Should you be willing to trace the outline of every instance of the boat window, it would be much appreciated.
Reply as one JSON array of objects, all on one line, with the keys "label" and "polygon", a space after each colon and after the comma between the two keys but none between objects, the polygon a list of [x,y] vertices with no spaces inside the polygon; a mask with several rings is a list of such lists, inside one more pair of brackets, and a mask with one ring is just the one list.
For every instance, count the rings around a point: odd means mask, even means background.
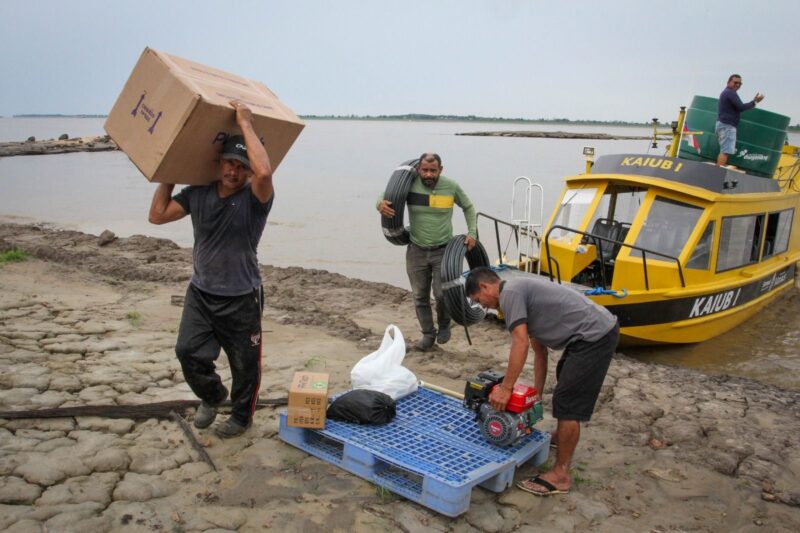
[{"label": "boat window", "polygon": [[[588,188],[584,189],[568,189],[565,194],[554,222],[554,225],[559,225],[574,229],[580,229],[580,225],[587,211],[597,192],[597,188]],[[551,237],[559,239],[570,239],[576,235],[573,232],[557,229],[552,232]]]},{"label": "boat window", "polygon": [[764,215],[750,215],[746,216],[723,217],[720,235],[719,250],[716,268],[717,272],[728,270],[757,262],[758,258]]},{"label": "boat window", "polygon": [[788,248],[790,230],[793,217],[793,209],[789,209],[780,212],[770,213],[768,217],[765,237],[764,250],[762,258],[766,258],[778,254],[785,252]]},{"label": "boat window", "polygon": [[[634,244],[638,247],[643,248],[648,252],[656,252],[664,255],[652,255],[648,253],[648,259],[669,260],[663,256],[677,257],[686,244],[689,236],[696,225],[703,211],[701,207],[683,203],[661,197],[656,197],[650,209]],[[641,251],[634,249],[630,251],[632,257],[641,257]]]},{"label": "boat window", "polygon": [[625,227],[629,227],[636,215],[647,191],[646,189],[624,186],[610,185],[605,191],[601,198],[597,208],[588,226],[589,230],[594,227],[597,220],[600,219],[612,220],[620,223]]},{"label": "boat window", "polygon": [[706,270],[709,268],[711,251],[713,242],[714,222],[712,219],[707,225],[699,241],[686,265],[687,268],[693,269]]}]

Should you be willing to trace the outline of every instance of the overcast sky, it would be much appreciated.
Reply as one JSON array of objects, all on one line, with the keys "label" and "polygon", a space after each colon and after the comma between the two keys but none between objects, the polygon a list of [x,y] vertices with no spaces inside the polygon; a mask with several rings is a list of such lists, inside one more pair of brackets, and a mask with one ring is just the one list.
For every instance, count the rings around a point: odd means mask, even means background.
[{"label": "overcast sky", "polygon": [[717,97],[732,72],[743,75],[742,99],[747,101],[758,91],[767,94],[761,108],[791,116],[793,125],[800,122],[797,0],[728,1],[678,0],[667,1],[403,0],[253,1],[1,0],[0,15],[0,116],[29,113],[104,114],[109,111],[140,54],[148,46],[262,81],[298,114],[388,114],[421,113],[518,117],[645,121],[655,116],[668,121],[697,94]]}]

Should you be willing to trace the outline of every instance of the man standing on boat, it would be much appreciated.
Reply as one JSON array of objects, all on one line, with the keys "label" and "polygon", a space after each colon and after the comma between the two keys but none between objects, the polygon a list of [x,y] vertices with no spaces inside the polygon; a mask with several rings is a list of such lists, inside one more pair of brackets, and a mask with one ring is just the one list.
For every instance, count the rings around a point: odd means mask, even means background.
[{"label": "man standing on boat", "polygon": [[273,203],[274,193],[270,160],[253,127],[251,110],[243,103],[231,102],[236,114],[236,121],[243,134],[229,137],[223,146],[219,163],[219,180],[205,186],[188,186],[172,197],[173,184],[161,184],[154,194],[149,216],[150,223],[163,224],[180,219],[190,213],[194,232],[193,275],[187,291],[175,350],[186,381],[202,402],[195,415],[194,425],[199,428],[209,427],[216,418],[217,406],[227,398],[228,391],[215,371],[215,361],[224,347],[230,365],[232,380],[230,418],[215,427],[215,433],[223,439],[243,434],[251,424],[260,386],[262,345],[261,316],[263,305],[263,294],[256,250]]},{"label": "man standing on boat", "polygon": [[764,95],[757,93],[753,100],[747,103],[742,102],[737,92],[742,84],[742,77],[737,74],[732,74],[729,78],[726,88],[720,93],[718,108],[718,116],[715,129],[720,147],[720,151],[717,160],[717,166],[727,166],[728,156],[736,153],[736,144],[737,130],[741,113],[754,108],[756,104],[763,100]]},{"label": "man standing on boat", "polygon": [[[412,183],[406,202],[408,206],[410,223],[410,242],[406,255],[406,268],[413,294],[416,312],[423,336],[416,344],[417,349],[425,351],[433,347],[434,343],[446,344],[451,336],[451,318],[444,303],[441,282],[441,264],[445,247],[453,237],[452,218],[454,203],[463,210],[468,228],[468,235],[465,242],[470,251],[474,246],[477,238],[477,215],[473,204],[457,183],[441,174],[443,168],[440,156],[435,153],[423,153],[417,166],[418,177]],[[390,202],[381,196],[376,206],[379,212],[386,217],[392,217],[395,213]],[[430,301],[431,287],[436,301],[438,332],[435,326]]]},{"label": "man standing on boat", "polygon": [[556,463],[550,471],[521,482],[517,486],[521,489],[539,496],[568,493],[571,485],[570,463],[580,435],[580,422],[589,421],[619,339],[619,326],[615,316],[580,293],[563,285],[537,277],[518,277],[502,282],[497,274],[487,267],[480,267],[470,271],[465,284],[465,293],[485,307],[502,310],[506,324],[512,338],[509,358],[504,380],[490,394],[489,401],[496,410],[505,410],[515,383],[523,370],[530,346],[534,353],[534,385],[540,396],[544,389],[548,364],[548,349],[564,350],[556,368],[556,383],[552,400],[552,414],[558,421],[556,432],[552,434],[552,443],[557,445]]}]

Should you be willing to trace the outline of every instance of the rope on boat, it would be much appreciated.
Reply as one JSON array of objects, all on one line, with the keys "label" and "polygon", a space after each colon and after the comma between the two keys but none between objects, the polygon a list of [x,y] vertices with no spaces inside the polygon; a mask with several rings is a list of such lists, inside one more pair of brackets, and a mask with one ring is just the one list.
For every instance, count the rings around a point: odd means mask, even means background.
[{"label": "rope on boat", "polygon": [[613,296],[617,298],[623,298],[628,295],[628,291],[624,288],[619,291],[608,289],[604,289],[600,287],[594,287],[596,288],[584,290],[584,294],[588,296],[603,295],[609,295]]}]

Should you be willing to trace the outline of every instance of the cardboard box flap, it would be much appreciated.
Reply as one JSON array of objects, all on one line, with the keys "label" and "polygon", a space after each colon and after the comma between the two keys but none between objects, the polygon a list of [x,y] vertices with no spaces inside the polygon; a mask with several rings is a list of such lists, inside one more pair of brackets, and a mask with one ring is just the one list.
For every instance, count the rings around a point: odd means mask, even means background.
[{"label": "cardboard box flap", "polygon": [[198,94],[206,100],[214,104],[225,105],[232,100],[240,100],[249,106],[254,113],[283,119],[293,122],[301,122],[299,118],[286,106],[278,99],[277,95],[262,83],[218,69],[197,63],[183,58],[148,48],[151,52],[155,54],[171,68],[176,76],[196,90]]},{"label": "cardboard box flap", "polygon": [[253,85],[253,81],[241,76],[205,65],[177,56],[149,48],[145,51],[150,51],[154,53],[170,66],[174,71],[188,77],[200,80],[211,80],[216,79],[224,83],[240,87],[244,89]]}]

